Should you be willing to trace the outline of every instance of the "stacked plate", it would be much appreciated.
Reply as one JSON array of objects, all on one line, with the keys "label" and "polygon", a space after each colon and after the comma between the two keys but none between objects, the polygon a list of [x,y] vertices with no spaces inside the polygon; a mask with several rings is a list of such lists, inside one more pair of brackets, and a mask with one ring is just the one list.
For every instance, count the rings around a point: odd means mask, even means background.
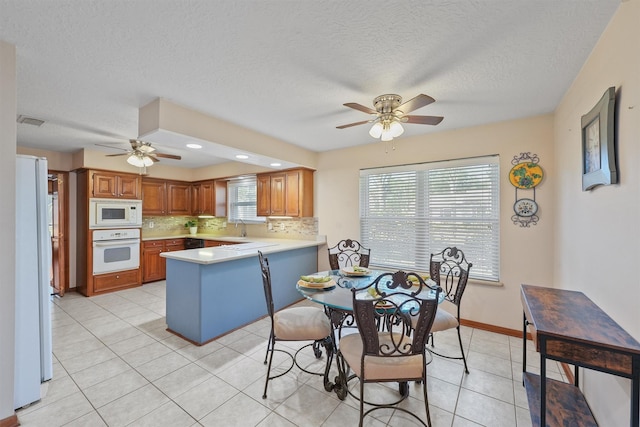
[{"label": "stacked plate", "polygon": [[301,279],[297,282],[298,286],[311,289],[327,289],[332,288],[336,286],[336,282],[328,276],[301,276]]},{"label": "stacked plate", "polygon": [[351,267],[345,267],[341,268],[341,272],[346,275],[349,276],[367,276],[371,274],[370,270],[366,268],[357,266],[353,266]]}]

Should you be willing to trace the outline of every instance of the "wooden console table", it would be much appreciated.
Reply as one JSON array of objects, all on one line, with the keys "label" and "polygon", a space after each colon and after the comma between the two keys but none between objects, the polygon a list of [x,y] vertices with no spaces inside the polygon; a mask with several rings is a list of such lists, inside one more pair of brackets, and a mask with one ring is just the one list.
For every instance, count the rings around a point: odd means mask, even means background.
[{"label": "wooden console table", "polygon": [[[630,426],[639,427],[640,417],[640,344],[586,296],[581,292],[526,285],[521,285],[521,296],[524,312],[523,339],[523,379],[527,394],[533,426],[598,426],[587,403],[578,386],[578,367],[583,367],[631,379],[631,403]],[[576,370],[575,383],[571,384],[546,378],[546,358],[574,365]],[[526,346],[527,326],[529,326],[537,350],[540,354],[540,376],[526,372]]]}]

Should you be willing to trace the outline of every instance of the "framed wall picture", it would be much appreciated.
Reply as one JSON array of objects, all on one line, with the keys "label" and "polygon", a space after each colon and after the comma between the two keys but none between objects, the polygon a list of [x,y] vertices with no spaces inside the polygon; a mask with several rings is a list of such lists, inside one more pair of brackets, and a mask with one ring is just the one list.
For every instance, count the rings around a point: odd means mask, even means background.
[{"label": "framed wall picture", "polygon": [[581,117],[582,139],[582,188],[584,192],[598,185],[608,185],[617,183],[618,177],[616,164],[615,129],[615,87],[609,87],[598,103],[586,114]]}]

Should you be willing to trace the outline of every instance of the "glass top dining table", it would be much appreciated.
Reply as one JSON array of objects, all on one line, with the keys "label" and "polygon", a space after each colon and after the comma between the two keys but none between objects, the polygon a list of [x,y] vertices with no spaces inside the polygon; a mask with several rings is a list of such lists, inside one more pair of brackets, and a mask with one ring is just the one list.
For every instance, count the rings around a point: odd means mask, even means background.
[{"label": "glass top dining table", "polygon": [[[309,300],[320,304],[328,308],[348,312],[353,311],[352,296],[352,288],[358,289],[365,288],[373,282],[380,275],[389,272],[380,270],[370,270],[368,275],[354,276],[348,275],[340,270],[329,270],[309,274],[312,276],[330,276],[332,280],[336,283],[335,287],[320,289],[304,287],[297,283],[296,287],[300,294]],[[429,279],[425,283],[430,286],[434,286],[437,284]],[[439,304],[444,298],[444,293],[440,292]],[[435,291],[431,290],[426,290],[425,292],[435,295]]]}]

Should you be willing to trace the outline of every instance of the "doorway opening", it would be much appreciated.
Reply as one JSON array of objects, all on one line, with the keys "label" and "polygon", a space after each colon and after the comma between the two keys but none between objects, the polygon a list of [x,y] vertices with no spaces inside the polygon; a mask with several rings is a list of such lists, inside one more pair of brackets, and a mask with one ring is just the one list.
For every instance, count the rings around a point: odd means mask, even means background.
[{"label": "doorway opening", "polygon": [[52,262],[50,275],[53,292],[59,296],[63,296],[69,287],[69,262],[68,257],[69,249],[68,234],[69,224],[68,197],[69,191],[68,180],[69,172],[50,171],[48,175],[48,195],[47,199],[48,211],[48,223],[51,240],[51,246]]}]

